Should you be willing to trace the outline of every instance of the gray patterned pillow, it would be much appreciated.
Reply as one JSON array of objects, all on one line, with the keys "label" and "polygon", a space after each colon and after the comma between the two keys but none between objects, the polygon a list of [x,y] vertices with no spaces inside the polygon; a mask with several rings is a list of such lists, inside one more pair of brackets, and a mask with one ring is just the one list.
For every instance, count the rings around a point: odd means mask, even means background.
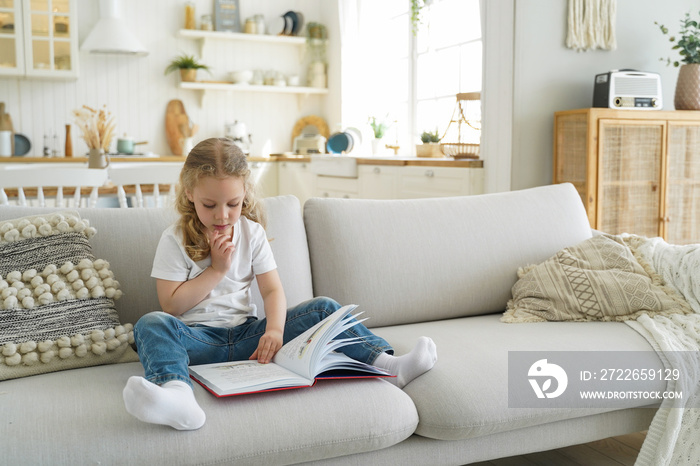
[{"label": "gray patterned pillow", "polygon": [[107,261],[93,257],[89,239],[96,232],[87,219],[81,219],[77,212],[66,211],[42,216],[34,216],[0,222],[0,380],[80,367],[139,360],[130,345],[133,341],[133,325],[120,323],[113,301],[122,294]]},{"label": "gray patterned pillow", "polygon": [[513,299],[508,302],[507,311],[500,319],[504,322],[579,321],[620,321],[637,318],[641,314],[672,314],[693,312],[688,304],[663,285],[661,278],[652,271],[647,272],[638,262],[630,249],[621,238],[607,235],[599,235],[563,250],[543,263],[519,271],[519,279],[512,289]]}]

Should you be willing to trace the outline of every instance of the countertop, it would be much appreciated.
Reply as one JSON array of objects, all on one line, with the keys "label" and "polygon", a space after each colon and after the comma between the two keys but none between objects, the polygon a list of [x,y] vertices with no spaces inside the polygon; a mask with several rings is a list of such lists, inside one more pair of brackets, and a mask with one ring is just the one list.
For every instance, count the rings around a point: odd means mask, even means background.
[{"label": "countertop", "polygon": [[[376,157],[342,156],[330,156],[334,157],[355,157],[358,165],[408,166],[433,166],[479,168],[483,167],[483,160],[473,159],[433,158],[392,156]],[[1,157],[0,163],[88,163],[88,157]],[[184,162],[185,157],[176,156],[143,157],[135,156],[110,156],[110,161],[115,163],[126,162]],[[269,157],[252,156],[247,159],[252,162],[278,162],[282,161],[293,162],[311,162],[311,156],[303,156],[280,154],[276,154]]]},{"label": "countertop", "polygon": [[[88,157],[31,157],[15,156],[13,157],[0,157],[0,163],[84,163],[88,163]],[[110,156],[110,161],[115,163],[120,162],[184,162],[185,158],[186,157],[176,156],[143,157],[135,156]]]},{"label": "countertop", "polygon": [[[456,167],[479,168],[483,168],[483,160],[477,159],[462,159],[446,158],[409,157],[395,156],[374,157],[346,156],[341,155],[329,157],[354,157],[359,165],[409,166],[433,166]],[[254,162],[288,161],[289,162],[311,162],[311,156],[306,156],[279,154],[276,154],[269,157],[249,157],[248,160]]]}]

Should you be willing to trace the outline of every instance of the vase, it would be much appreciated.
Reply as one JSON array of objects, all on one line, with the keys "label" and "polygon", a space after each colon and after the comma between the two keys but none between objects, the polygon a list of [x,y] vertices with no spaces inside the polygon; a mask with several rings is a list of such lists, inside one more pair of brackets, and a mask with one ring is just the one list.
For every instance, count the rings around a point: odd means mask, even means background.
[{"label": "vase", "polygon": [[108,156],[102,149],[96,148],[90,148],[89,151],[88,164],[88,168],[95,169],[101,169],[105,168],[109,165],[110,161]]},{"label": "vase", "polygon": [[372,154],[373,156],[377,156],[381,154],[383,147],[383,140],[380,138],[375,138],[371,140],[372,148]]},{"label": "vase", "polygon": [[180,74],[182,83],[183,82],[195,82],[196,80],[197,69],[186,69],[182,68],[184,69],[180,69]]},{"label": "vase", "polygon": [[676,110],[700,110],[700,64],[685,64],[680,67],[674,98],[674,105]]}]

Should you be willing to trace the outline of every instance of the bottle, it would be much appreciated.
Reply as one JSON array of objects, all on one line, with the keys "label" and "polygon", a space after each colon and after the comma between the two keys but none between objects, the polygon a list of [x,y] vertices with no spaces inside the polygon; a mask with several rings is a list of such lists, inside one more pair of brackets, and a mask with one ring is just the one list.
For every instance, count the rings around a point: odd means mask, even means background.
[{"label": "bottle", "polygon": [[71,134],[71,125],[66,123],[65,128],[66,126],[65,147],[65,157],[71,157],[73,156],[73,152]]}]

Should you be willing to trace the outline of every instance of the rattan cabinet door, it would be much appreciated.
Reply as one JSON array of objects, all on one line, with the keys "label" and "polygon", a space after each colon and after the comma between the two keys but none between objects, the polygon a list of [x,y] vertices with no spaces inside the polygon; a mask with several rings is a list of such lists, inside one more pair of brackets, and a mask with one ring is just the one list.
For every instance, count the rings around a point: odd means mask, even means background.
[{"label": "rattan cabinet door", "polygon": [[600,119],[599,124],[599,152],[597,198],[597,229],[612,234],[628,233],[651,237],[661,235],[661,221],[662,165],[666,127],[666,121],[641,120]]},{"label": "rattan cabinet door", "polygon": [[666,197],[665,232],[664,236],[669,243],[676,244],[688,244],[700,242],[700,122],[669,122],[667,184]]}]

